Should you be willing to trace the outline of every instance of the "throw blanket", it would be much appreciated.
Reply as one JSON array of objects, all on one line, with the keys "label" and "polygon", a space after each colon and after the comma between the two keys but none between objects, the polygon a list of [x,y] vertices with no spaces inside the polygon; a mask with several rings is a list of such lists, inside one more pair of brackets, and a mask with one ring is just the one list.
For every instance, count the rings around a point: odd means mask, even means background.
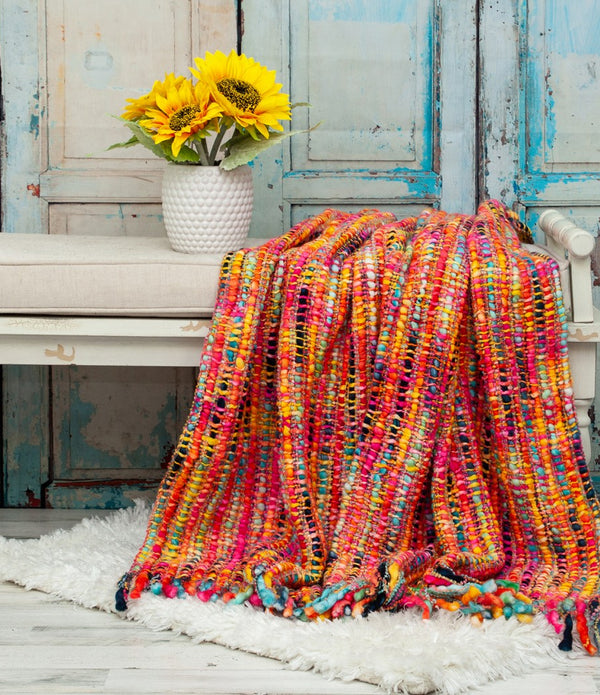
[{"label": "throw blanket", "polygon": [[193,406],[157,497],[144,543],[117,592],[118,609],[147,589],[171,598],[191,594],[205,600],[244,602],[304,621],[419,606],[425,616],[437,609],[459,610],[477,620],[513,616],[525,622],[541,610],[562,635],[561,649],[570,649],[574,628],[590,653],[598,642],[600,513],[588,473],[576,421],[567,356],[565,318],[556,262],[524,245],[530,231],[503,205],[489,200],[472,217],[428,210],[418,217],[398,221],[389,213],[366,209],[354,215],[328,209],[260,247],[231,253],[224,261],[212,328],[202,355]]}]

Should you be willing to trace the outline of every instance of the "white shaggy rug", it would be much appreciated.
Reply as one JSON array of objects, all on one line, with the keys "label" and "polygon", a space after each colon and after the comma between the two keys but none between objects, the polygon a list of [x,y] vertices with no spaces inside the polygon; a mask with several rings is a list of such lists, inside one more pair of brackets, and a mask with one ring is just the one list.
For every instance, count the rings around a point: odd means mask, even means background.
[{"label": "white shaggy rug", "polygon": [[[453,694],[496,679],[527,673],[554,664],[565,656],[557,649],[557,636],[540,616],[529,626],[513,620],[486,621],[482,626],[474,626],[468,620],[443,611],[426,621],[413,611],[396,614],[375,613],[366,618],[308,624],[267,615],[250,607],[203,603],[193,598],[170,600],[147,593],[131,604],[126,613],[116,615],[138,621],[155,630],[170,630],[188,635],[196,642],[207,641],[277,659],[296,669],[313,669],[327,677],[370,682],[389,692],[414,693],[439,692]],[[0,537],[0,579],[43,591],[88,607],[114,612],[114,594],[117,581],[128,568],[143,539],[149,508],[139,503],[135,508],[119,511],[103,519],[86,519],[69,531],[58,531],[36,540],[17,540]]]}]

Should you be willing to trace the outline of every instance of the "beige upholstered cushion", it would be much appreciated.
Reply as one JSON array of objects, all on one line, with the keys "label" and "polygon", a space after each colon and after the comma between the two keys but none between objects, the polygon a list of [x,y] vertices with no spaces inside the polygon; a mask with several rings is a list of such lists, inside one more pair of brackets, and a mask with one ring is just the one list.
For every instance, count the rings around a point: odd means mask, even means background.
[{"label": "beige upholstered cushion", "polygon": [[[148,237],[112,237],[14,234],[4,233],[0,235],[0,313],[33,314],[151,316],[206,316],[211,314],[215,301],[222,256],[198,254],[190,255],[173,251],[166,238]],[[259,240],[250,240],[248,245],[256,244]]]}]

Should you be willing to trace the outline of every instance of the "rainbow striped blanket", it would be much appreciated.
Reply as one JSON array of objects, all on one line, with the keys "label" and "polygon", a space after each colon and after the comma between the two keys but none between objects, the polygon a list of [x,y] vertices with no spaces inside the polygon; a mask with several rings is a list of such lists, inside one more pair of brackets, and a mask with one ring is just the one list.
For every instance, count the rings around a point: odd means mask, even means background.
[{"label": "rainbow striped blanket", "polygon": [[542,611],[561,634],[560,648],[569,649],[575,634],[592,654],[598,642],[600,574],[600,508],[588,474],[576,421],[567,355],[566,326],[556,262],[524,244],[530,231],[497,201],[487,201],[472,217],[431,210],[399,222],[391,214],[371,209],[352,214],[329,209],[258,248],[235,251],[224,259],[213,324],[201,360],[194,402],[154,506],[144,543],[116,591],[119,610],[145,590],[174,598],[189,594],[208,600],[245,603],[300,620],[365,615],[371,611],[419,607],[425,616],[436,610],[460,611],[477,621],[508,616],[526,622]]}]

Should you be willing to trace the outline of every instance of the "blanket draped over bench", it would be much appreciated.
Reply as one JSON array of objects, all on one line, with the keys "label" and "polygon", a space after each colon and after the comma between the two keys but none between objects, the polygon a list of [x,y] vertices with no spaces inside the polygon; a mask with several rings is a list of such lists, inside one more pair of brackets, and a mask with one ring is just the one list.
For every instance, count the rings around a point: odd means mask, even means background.
[{"label": "blanket draped over bench", "polygon": [[598,639],[600,570],[600,508],[588,474],[576,421],[568,362],[565,317],[556,261],[525,245],[529,232],[513,213],[495,201],[487,201],[473,217],[428,210],[418,217],[398,221],[390,214],[371,209],[352,214],[329,209],[258,248],[234,252],[224,259],[213,325],[203,353],[193,405],[155,503],[143,546],[116,591],[119,610],[146,589],[172,598],[190,593],[204,600],[243,602],[305,620],[419,606],[425,616],[435,609],[461,610],[477,619],[514,615],[523,622],[542,611],[562,635],[561,648],[569,650],[574,630],[590,653]]}]

